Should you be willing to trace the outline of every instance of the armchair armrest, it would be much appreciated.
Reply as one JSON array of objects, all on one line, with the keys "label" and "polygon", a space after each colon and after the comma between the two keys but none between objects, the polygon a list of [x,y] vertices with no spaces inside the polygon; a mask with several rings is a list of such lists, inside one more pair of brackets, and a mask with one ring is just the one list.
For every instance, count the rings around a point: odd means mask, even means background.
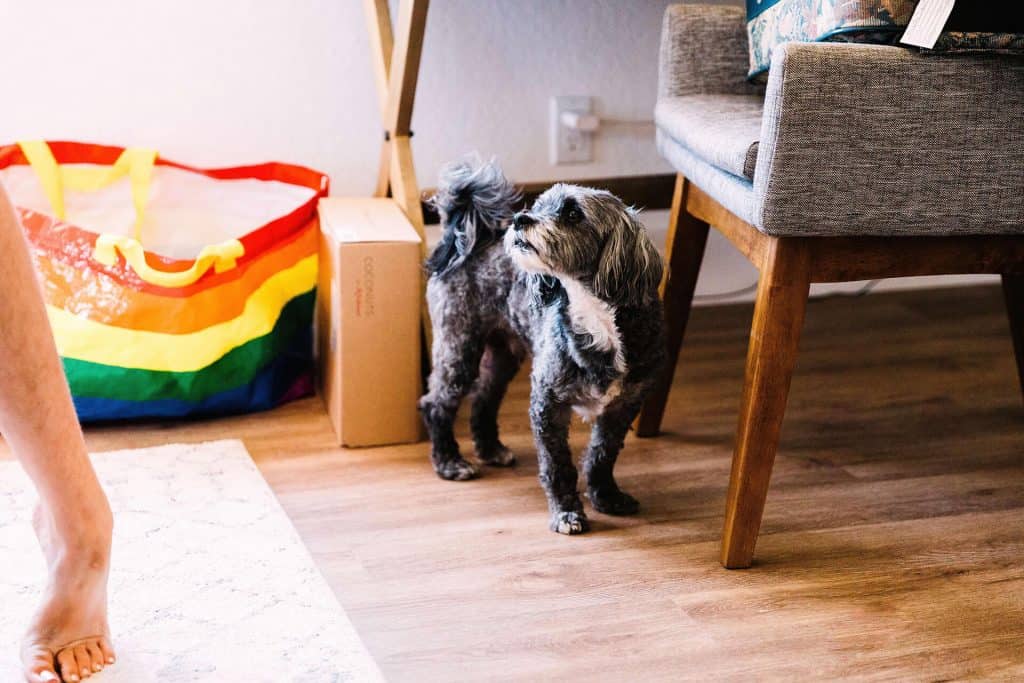
[{"label": "armchair armrest", "polygon": [[787,43],[775,49],[769,77],[754,182],[754,223],[765,232],[814,235],[849,233],[853,223],[861,234],[915,235],[1024,233],[1024,59],[1005,55],[943,56],[894,47],[835,43]]},{"label": "armchair armrest", "polygon": [[669,6],[664,14],[659,61],[659,78],[658,99],[696,94],[729,94],[748,95],[763,92],[763,86],[749,83],[746,77],[749,67],[745,12],[743,7],[693,4]]}]

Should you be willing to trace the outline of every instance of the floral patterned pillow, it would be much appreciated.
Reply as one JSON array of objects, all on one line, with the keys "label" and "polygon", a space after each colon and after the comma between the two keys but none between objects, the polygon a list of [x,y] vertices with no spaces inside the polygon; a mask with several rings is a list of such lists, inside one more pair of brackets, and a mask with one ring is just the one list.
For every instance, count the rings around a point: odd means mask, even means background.
[{"label": "floral patterned pillow", "polygon": [[[793,41],[811,42],[824,41],[896,44],[906,27],[919,0],[746,0],[750,54],[750,78],[764,76],[769,68],[772,50],[777,44]],[[960,0],[934,50],[957,52],[1024,51],[1024,29],[1015,18],[1016,12],[1004,7],[993,9],[989,6],[980,11],[975,0]],[[1008,29],[1000,32],[978,31],[980,27]]]}]

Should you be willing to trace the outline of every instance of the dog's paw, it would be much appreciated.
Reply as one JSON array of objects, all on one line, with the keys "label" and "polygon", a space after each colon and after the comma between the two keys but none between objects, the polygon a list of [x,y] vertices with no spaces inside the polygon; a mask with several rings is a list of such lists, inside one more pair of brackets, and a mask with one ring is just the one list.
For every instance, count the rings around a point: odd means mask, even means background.
[{"label": "dog's paw", "polygon": [[453,481],[463,481],[473,479],[479,476],[479,471],[477,467],[471,463],[460,457],[456,459],[451,459],[435,464],[435,470],[438,476],[443,479]]},{"label": "dog's paw", "polygon": [[568,512],[559,512],[552,516],[550,524],[551,530],[557,533],[567,535],[575,535],[584,533],[589,530],[589,523],[585,515],[582,511],[570,511]]},{"label": "dog's paw", "polygon": [[499,467],[509,467],[515,465],[516,461],[516,457],[513,452],[503,445],[497,447],[485,450],[477,449],[477,456],[481,462],[488,466]]},{"label": "dog's paw", "polygon": [[639,503],[634,497],[618,489],[607,492],[603,492],[596,489],[590,489],[587,494],[595,511],[605,514],[620,516],[635,514],[639,508]]}]

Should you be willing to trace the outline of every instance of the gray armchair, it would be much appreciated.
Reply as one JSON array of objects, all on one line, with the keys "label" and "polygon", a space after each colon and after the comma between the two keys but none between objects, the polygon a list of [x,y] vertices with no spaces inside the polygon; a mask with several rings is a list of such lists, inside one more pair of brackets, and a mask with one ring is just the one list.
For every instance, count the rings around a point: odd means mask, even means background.
[{"label": "gray armchair", "polygon": [[[779,436],[810,283],[949,273],[1001,273],[1019,369],[1024,369],[1024,141],[1024,58],[1004,56],[938,56],[896,47],[829,43],[788,43],[776,49],[765,87],[747,82],[747,44],[742,8],[677,4],[666,11],[661,45],[659,95],[655,113],[659,151],[678,171],[668,242],[670,270],[663,288],[670,354],[673,364],[681,346],[709,225],[715,226],[761,270],[726,511],[721,563],[730,568],[750,566]],[[641,413],[638,434],[648,436],[658,433],[673,374],[668,373]]]}]

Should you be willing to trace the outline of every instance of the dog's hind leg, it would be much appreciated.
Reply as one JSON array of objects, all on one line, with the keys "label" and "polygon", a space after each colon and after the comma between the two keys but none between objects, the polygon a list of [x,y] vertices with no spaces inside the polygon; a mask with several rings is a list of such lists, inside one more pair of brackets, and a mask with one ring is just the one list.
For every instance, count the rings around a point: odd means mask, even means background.
[{"label": "dog's hind leg", "polygon": [[447,480],[469,480],[479,475],[477,467],[462,457],[454,433],[454,422],[458,408],[462,400],[472,387],[478,375],[483,348],[483,339],[471,325],[465,333],[457,336],[452,326],[439,329],[435,325],[433,365],[428,382],[428,392],[419,400],[419,407],[431,440],[431,461],[438,476]]},{"label": "dog's hind leg", "polygon": [[589,523],[583,510],[577,489],[578,473],[572,461],[568,438],[571,409],[569,405],[559,402],[542,389],[538,391],[535,383],[531,399],[530,414],[537,452],[539,471],[539,478],[548,500],[551,530],[563,534],[571,535],[583,533],[589,529]]},{"label": "dog's hind leg", "polygon": [[500,440],[497,420],[499,408],[509,383],[518,371],[525,353],[518,341],[508,337],[507,333],[496,332],[489,337],[480,365],[480,373],[474,391],[470,423],[477,456],[484,464],[503,467],[515,464],[515,456]]},{"label": "dog's hind leg", "polygon": [[631,424],[638,414],[643,402],[643,394],[639,392],[630,392],[617,398],[597,417],[591,431],[591,439],[582,459],[582,463],[587,483],[588,496],[594,509],[605,514],[618,515],[634,514],[638,509],[637,499],[619,489],[613,474],[615,462],[624,444],[624,439]]}]

